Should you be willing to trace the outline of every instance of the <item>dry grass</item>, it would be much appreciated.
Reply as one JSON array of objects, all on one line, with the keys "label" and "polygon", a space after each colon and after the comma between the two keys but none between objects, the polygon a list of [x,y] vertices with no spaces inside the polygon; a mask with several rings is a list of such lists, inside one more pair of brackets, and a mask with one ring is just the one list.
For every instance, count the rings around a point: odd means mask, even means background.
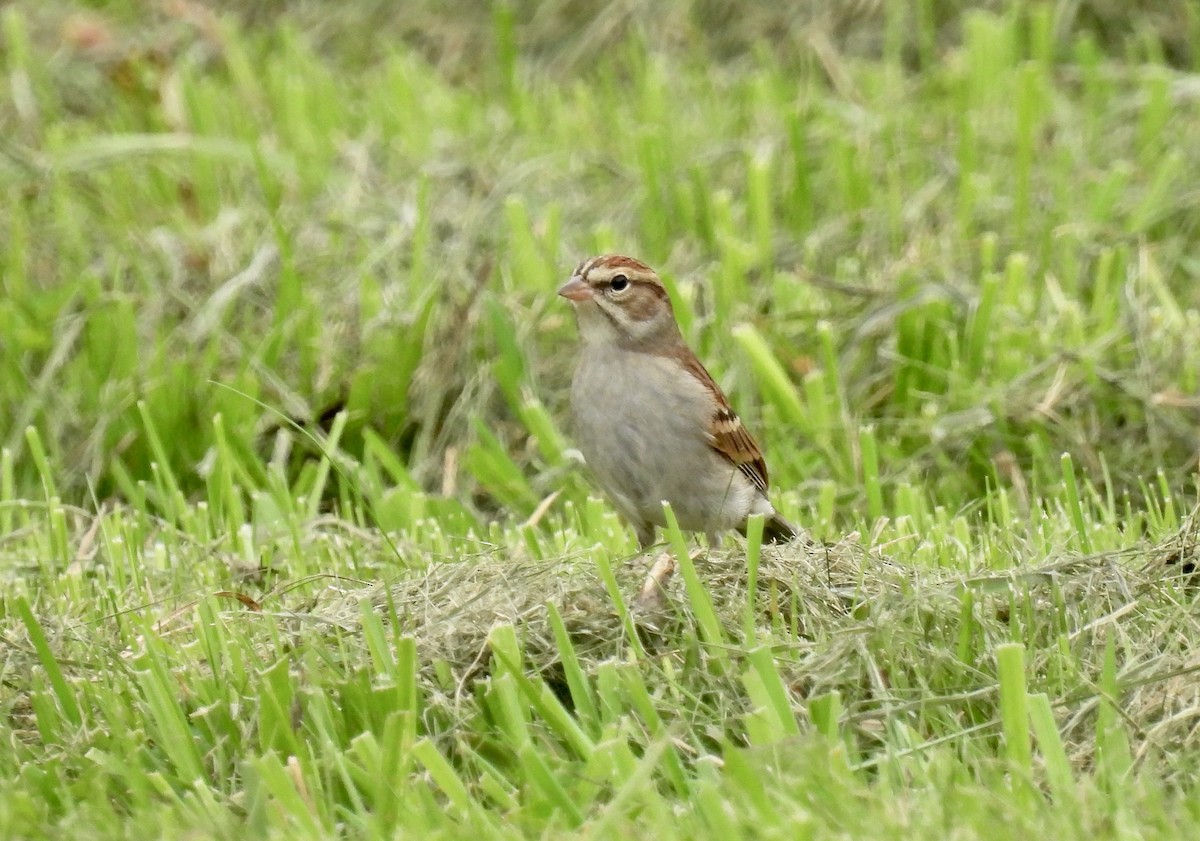
[{"label": "dry grass", "polygon": [[[728,545],[696,562],[715,605],[735,668],[724,672],[712,667],[712,649],[701,641],[696,616],[678,575],[666,581],[666,611],[650,617],[633,611],[646,657],[639,662],[655,686],[675,672],[706,691],[692,700],[728,722],[751,709],[738,664],[751,647],[768,643],[797,715],[805,718],[808,699],[837,692],[867,762],[900,722],[919,734],[947,732],[946,719],[955,720],[953,731],[988,740],[997,734],[998,683],[991,651],[1009,639],[1026,643],[1031,689],[1049,694],[1073,760],[1082,769],[1092,765],[1105,647],[1110,639],[1119,653],[1120,706],[1138,762],[1170,765],[1172,753],[1200,747],[1200,696],[1195,675],[1200,663],[1188,641],[1200,638],[1200,613],[1191,565],[1197,546],[1194,516],[1172,541],[1129,551],[1050,559],[1041,565],[974,574],[912,566],[882,551],[867,551],[855,544],[764,547],[756,590],[755,638],[744,637],[747,590],[744,545]],[[397,632],[415,639],[425,697],[452,722],[471,709],[475,683],[488,680],[492,670],[491,634],[498,625],[513,625],[522,645],[528,674],[540,676],[570,703],[547,605],[560,613],[583,671],[593,678],[602,664],[633,657],[625,625],[587,551],[546,562],[498,552],[408,571],[389,583],[355,586],[342,580],[308,593],[294,614],[300,626],[355,627],[366,599],[381,616],[396,616]],[[627,603],[638,593],[652,559],[640,556],[624,560],[615,571]],[[670,699],[662,699],[664,716],[683,714]]]}]

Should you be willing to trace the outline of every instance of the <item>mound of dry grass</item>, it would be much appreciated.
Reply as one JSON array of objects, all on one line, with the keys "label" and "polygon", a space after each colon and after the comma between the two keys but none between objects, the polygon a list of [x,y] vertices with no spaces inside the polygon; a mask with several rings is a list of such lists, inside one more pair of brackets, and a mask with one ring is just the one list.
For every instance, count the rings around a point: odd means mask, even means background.
[{"label": "mound of dry grass", "polygon": [[[853,544],[764,547],[755,594],[755,639],[746,638],[747,579],[743,546],[730,546],[695,561],[722,627],[733,668],[716,668],[713,648],[703,643],[697,615],[678,576],[666,580],[663,607],[651,615],[632,606],[632,627],[610,598],[596,566],[581,555],[545,562],[503,555],[437,564],[382,586],[330,589],[316,598],[312,611],[343,627],[354,623],[364,597],[388,616],[393,607],[400,631],[416,640],[427,701],[452,717],[460,716],[478,683],[492,675],[491,633],[500,625],[513,625],[523,648],[526,674],[540,676],[569,703],[549,606],[558,611],[584,673],[593,677],[606,661],[637,662],[649,687],[686,686],[691,709],[683,710],[670,691],[654,695],[662,717],[707,715],[733,739],[743,738],[741,719],[754,711],[741,676],[750,650],[767,645],[797,717],[806,718],[808,700],[835,692],[866,758],[898,727],[908,727],[919,742],[958,733],[994,739],[999,722],[995,648],[1011,640],[1025,644],[1030,691],[1046,692],[1055,706],[1065,744],[1080,767],[1092,763],[1106,649],[1112,645],[1122,697],[1114,698],[1132,733],[1134,754],[1144,762],[1200,743],[1200,686],[1195,677],[1200,661],[1188,642],[1200,637],[1200,621],[1191,574],[1196,530],[1190,526],[1169,543],[1136,551],[1055,560],[1044,565],[978,575],[909,566]],[[621,563],[615,573],[626,602],[633,604],[649,568],[645,557]],[[640,645],[630,644],[629,628],[636,627]]]}]

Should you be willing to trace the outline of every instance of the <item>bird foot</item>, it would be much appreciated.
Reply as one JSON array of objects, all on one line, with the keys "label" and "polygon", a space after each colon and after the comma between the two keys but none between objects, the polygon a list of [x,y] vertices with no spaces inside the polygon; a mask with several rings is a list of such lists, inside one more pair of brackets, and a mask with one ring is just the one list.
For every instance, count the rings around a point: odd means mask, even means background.
[{"label": "bird foot", "polygon": [[673,555],[669,552],[662,552],[655,561],[650,570],[634,603],[641,610],[649,612],[659,612],[666,606],[666,597],[665,586],[676,570],[676,563]]}]

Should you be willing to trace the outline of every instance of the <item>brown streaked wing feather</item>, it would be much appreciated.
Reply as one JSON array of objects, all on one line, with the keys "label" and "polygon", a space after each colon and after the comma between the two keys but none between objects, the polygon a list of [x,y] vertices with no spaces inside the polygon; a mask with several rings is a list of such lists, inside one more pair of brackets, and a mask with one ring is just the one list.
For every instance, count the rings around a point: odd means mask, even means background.
[{"label": "brown streaked wing feather", "polygon": [[760,449],[735,412],[729,405],[726,397],[709,373],[689,349],[679,357],[686,370],[711,389],[717,398],[717,408],[709,422],[710,445],[735,465],[765,494],[768,490],[769,480],[767,468]]}]

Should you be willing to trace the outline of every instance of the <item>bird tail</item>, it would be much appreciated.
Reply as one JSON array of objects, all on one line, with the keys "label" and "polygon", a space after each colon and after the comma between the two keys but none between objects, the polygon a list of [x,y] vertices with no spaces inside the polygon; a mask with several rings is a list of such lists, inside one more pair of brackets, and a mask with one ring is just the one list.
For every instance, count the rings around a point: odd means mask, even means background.
[{"label": "bird tail", "polygon": [[[794,525],[777,513],[773,512],[764,520],[763,533],[763,541],[769,543],[787,543],[801,536],[801,531]],[[745,528],[739,530],[745,535]]]}]

